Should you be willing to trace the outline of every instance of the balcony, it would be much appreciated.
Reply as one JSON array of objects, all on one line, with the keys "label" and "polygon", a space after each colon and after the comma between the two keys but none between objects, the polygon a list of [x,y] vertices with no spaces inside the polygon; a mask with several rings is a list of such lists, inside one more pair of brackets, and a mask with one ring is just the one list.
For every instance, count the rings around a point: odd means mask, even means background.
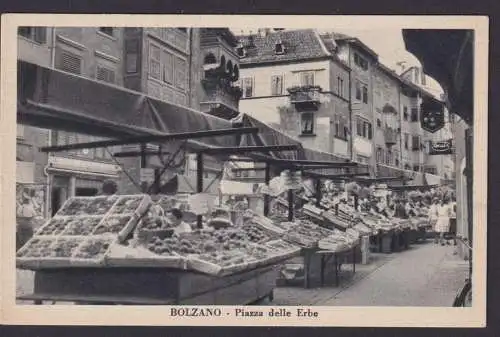
[{"label": "balcony", "polygon": [[317,111],[320,104],[321,87],[317,86],[300,86],[298,87],[292,87],[288,89],[290,97],[290,103],[296,106],[297,111],[298,110]]},{"label": "balcony", "polygon": [[387,147],[389,148],[397,144],[398,134],[397,130],[387,127],[384,131],[385,142]]},{"label": "balcony", "polygon": [[202,79],[202,85],[204,89],[204,94],[200,104],[203,111],[211,113],[223,118],[227,117],[232,118],[238,115],[239,100],[240,100],[242,93],[241,89],[222,79],[213,77],[211,78]]}]

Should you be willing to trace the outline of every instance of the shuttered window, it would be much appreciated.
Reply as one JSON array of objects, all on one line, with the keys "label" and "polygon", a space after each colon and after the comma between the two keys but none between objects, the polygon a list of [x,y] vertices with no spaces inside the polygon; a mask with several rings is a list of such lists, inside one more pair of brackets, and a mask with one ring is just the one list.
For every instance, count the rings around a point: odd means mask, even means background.
[{"label": "shuttered window", "polygon": [[162,65],[163,71],[163,81],[167,83],[172,84],[174,83],[174,66],[173,62],[174,58],[172,54],[166,51],[164,51],[162,56],[163,66]]},{"label": "shuttered window", "polygon": [[58,56],[57,61],[56,68],[60,69],[60,70],[75,74],[82,74],[82,60],[80,56],[64,50],[58,49]]},{"label": "shuttered window", "polygon": [[109,83],[115,83],[115,72],[112,70],[101,66],[97,66],[96,75],[96,79],[102,81]]},{"label": "shuttered window", "polygon": [[181,89],[185,89],[186,87],[186,73],[187,69],[186,65],[186,61],[180,58],[176,58],[175,61],[175,86]]},{"label": "shuttered window", "polygon": [[282,95],[283,93],[283,76],[281,75],[277,75],[279,76],[272,76],[271,79],[271,93],[273,96]]},{"label": "shuttered window", "polygon": [[137,40],[127,40],[125,44],[126,58],[126,72],[130,74],[131,73],[136,73],[138,70],[138,65],[139,45],[139,41]]},{"label": "shuttered window", "polygon": [[18,34],[32,40],[36,41],[36,42],[41,44],[46,43],[47,37],[47,28],[45,27],[19,27],[18,32]]},{"label": "shuttered window", "polygon": [[160,49],[159,47],[152,44],[150,44],[149,53],[149,73],[150,77],[160,80],[161,78],[161,70],[160,53]]}]

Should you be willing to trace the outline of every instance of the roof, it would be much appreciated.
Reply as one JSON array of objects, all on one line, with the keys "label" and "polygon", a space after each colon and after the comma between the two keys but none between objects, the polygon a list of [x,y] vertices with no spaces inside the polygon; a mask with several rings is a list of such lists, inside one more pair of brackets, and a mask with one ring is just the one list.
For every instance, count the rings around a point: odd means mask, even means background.
[{"label": "roof", "polygon": [[[300,30],[289,30],[270,32],[265,36],[257,35],[252,35],[254,46],[249,46],[250,35],[240,36],[239,37],[246,49],[247,56],[239,60],[241,65],[259,63],[301,61],[330,57],[332,56],[325,47],[322,42],[317,33],[314,29],[302,29]],[[278,56],[275,52],[275,44],[281,40],[286,50],[284,54]]]},{"label": "roof", "polygon": [[377,60],[378,60],[378,54],[359,39],[345,34],[339,33],[332,33],[333,37],[336,41],[345,41],[345,42],[353,44],[367,53],[372,57]]}]

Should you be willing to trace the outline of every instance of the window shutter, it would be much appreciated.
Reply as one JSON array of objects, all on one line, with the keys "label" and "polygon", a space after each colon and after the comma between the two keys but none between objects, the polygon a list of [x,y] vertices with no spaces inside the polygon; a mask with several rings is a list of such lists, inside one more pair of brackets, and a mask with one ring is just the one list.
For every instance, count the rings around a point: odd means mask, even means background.
[{"label": "window shutter", "polygon": [[173,55],[167,52],[163,52],[163,81],[170,84],[174,84],[174,70],[173,59]]},{"label": "window shutter", "polygon": [[151,44],[150,46],[149,53],[149,58],[150,62],[149,67],[149,72],[151,77],[156,79],[160,79],[161,78],[160,73],[161,72],[160,67],[160,48],[156,46]]},{"label": "window shutter", "polygon": [[79,56],[72,53],[66,51],[60,50],[59,59],[58,69],[71,73],[76,74],[81,74],[82,70],[82,60]]},{"label": "window shutter", "polygon": [[46,43],[46,32],[47,28],[45,27],[36,27],[34,31],[34,40],[39,43]]},{"label": "window shutter", "polygon": [[126,72],[129,73],[136,73],[138,70],[138,61],[139,45],[139,41],[136,39],[132,40],[128,40],[125,42],[126,62]]},{"label": "window shutter", "polygon": [[186,61],[180,58],[176,58],[175,63],[175,84],[178,88],[183,89],[187,88],[186,87],[186,73],[187,69],[186,65]]},{"label": "window shutter", "polygon": [[112,70],[105,68],[106,67],[97,66],[96,77],[97,80],[103,81],[109,83],[115,83],[115,72]]}]

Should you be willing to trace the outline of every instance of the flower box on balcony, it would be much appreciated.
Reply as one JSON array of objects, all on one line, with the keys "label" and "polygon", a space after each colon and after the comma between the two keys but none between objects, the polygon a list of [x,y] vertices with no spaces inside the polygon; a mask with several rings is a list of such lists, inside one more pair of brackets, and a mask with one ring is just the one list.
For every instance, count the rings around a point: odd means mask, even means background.
[{"label": "flower box on balcony", "polygon": [[293,87],[287,89],[290,96],[290,100],[291,104],[294,104],[297,109],[304,110],[317,110],[320,103],[320,96],[322,89],[318,86],[299,86]]}]

